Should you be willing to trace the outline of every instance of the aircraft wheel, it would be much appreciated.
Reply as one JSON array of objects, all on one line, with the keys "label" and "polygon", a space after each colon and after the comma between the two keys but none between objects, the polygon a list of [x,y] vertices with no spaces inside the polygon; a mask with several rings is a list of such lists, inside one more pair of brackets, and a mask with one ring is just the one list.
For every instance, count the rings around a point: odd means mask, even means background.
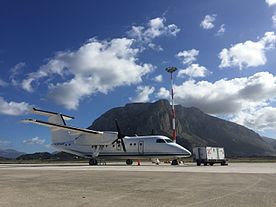
[{"label": "aircraft wheel", "polygon": [[126,162],[127,165],[132,165],[133,164],[133,160],[129,159],[127,159]]},{"label": "aircraft wheel", "polygon": [[89,161],[89,165],[97,165],[98,163],[99,162],[95,159],[90,159]]},{"label": "aircraft wheel", "polygon": [[175,159],[174,161],[173,159],[171,165],[179,165],[178,160]]}]

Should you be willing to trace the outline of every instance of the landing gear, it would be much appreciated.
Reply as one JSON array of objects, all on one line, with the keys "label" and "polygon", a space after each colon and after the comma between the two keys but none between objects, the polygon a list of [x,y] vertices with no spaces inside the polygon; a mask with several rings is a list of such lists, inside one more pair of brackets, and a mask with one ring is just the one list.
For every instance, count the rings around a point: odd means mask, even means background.
[{"label": "landing gear", "polygon": [[129,159],[127,159],[126,162],[127,165],[132,165],[133,164],[133,160]]},{"label": "landing gear", "polygon": [[171,165],[179,165],[179,164],[178,160],[174,159],[173,161],[172,159]]},{"label": "landing gear", "polygon": [[89,160],[89,165],[98,165],[98,163],[97,159],[93,158]]}]

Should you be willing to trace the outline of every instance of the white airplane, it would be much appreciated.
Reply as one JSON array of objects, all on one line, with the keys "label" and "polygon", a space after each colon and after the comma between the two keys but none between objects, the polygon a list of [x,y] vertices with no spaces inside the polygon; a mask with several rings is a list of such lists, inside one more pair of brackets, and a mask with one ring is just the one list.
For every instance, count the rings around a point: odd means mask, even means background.
[{"label": "white airplane", "polygon": [[90,159],[89,161],[89,165],[97,165],[99,159],[122,159],[126,160],[126,164],[129,165],[133,164],[133,160],[150,159],[157,164],[159,164],[159,159],[167,159],[172,160],[172,165],[178,165],[178,158],[191,157],[191,152],[183,147],[175,143],[168,137],[156,135],[148,136],[124,136],[121,132],[117,121],[115,120],[117,132],[107,131],[96,131],[88,129],[66,126],[65,120],[71,120],[73,117],[54,112],[45,111],[33,108],[32,113],[49,117],[48,118],[48,122],[34,119],[26,119],[22,122],[32,123],[49,127],[51,131],[52,146],[58,150],[66,152]]}]

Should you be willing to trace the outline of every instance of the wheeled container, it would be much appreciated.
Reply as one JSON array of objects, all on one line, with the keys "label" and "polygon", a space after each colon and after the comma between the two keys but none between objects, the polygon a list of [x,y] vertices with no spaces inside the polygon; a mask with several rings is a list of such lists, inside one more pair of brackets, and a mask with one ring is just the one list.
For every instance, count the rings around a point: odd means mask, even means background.
[{"label": "wheeled container", "polygon": [[205,146],[207,147],[194,147],[193,150],[193,161],[197,163],[198,166],[202,165],[200,164],[208,165],[208,164],[212,166],[213,165],[216,163],[220,163],[222,165],[228,165],[228,162],[225,156],[224,148],[222,147],[209,147]]}]

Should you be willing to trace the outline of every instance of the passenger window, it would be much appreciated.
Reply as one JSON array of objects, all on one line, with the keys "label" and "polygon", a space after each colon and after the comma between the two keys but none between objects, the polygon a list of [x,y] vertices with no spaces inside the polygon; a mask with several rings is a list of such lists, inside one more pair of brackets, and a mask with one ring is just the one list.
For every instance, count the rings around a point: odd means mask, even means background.
[{"label": "passenger window", "polygon": [[156,142],[157,143],[165,143],[165,140],[161,139],[157,139]]},{"label": "passenger window", "polygon": [[171,143],[174,142],[170,139],[165,139],[167,143]]}]

